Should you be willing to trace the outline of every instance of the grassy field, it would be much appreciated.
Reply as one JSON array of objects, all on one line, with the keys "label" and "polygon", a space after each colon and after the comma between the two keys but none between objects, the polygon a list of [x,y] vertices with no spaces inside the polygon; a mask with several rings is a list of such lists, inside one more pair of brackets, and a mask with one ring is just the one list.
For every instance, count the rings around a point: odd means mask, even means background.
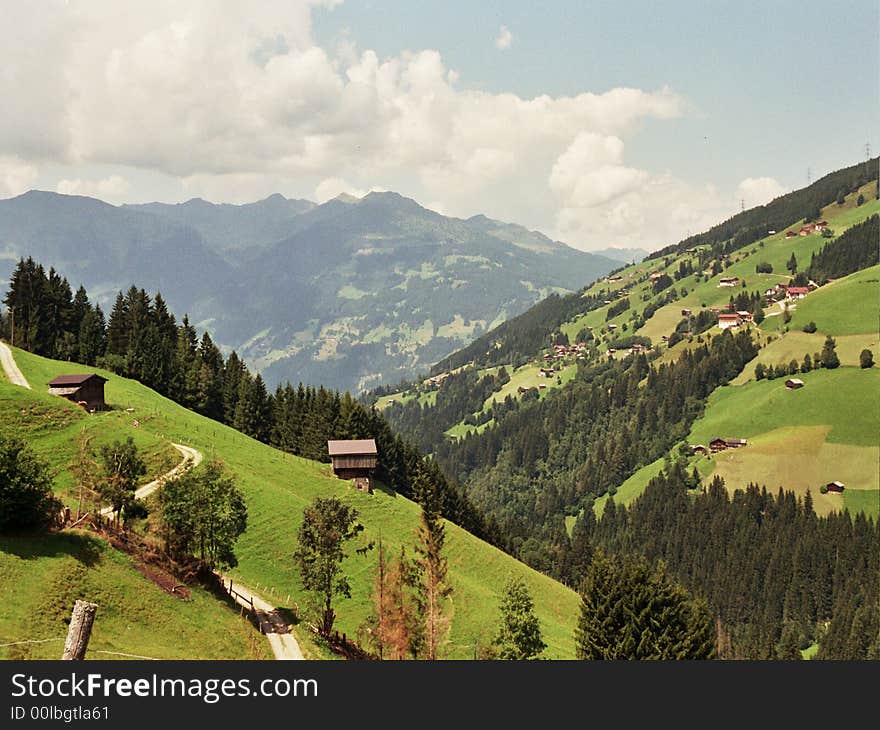
[{"label": "grassy field", "polygon": [[189,600],[182,600],[166,593],[133,569],[130,557],[113,549],[104,541],[86,532],[67,531],[53,535],[0,537],[0,594],[5,598],[0,604],[0,644],[30,640],[43,642],[0,647],[0,659],[58,659],[61,655],[71,610],[76,599],[87,599],[99,605],[87,656],[90,660],[124,658],[106,651],[163,659],[272,659],[266,640],[235,612],[202,590],[193,590]]},{"label": "grassy field", "polygon": [[880,328],[880,266],[873,266],[831,283],[827,284],[797,303],[789,326],[791,330],[800,329],[809,322],[815,322],[819,332],[836,336],[869,333],[874,334],[875,342]]},{"label": "grassy field", "polygon": [[[877,435],[880,431],[880,371],[844,367],[833,371],[821,370],[799,376],[806,382],[803,389],[788,392],[781,379],[720,388],[710,397],[705,415],[694,423],[688,442],[707,444],[715,436],[748,438],[747,447],[690,459],[689,469],[695,466],[706,481],[716,474],[723,477],[730,491],[754,482],[775,490],[781,486],[802,496],[809,488],[817,513],[822,514],[847,508],[877,517],[880,513],[880,448],[877,444]],[[660,459],[637,471],[619,487],[615,499],[616,503],[629,505],[664,466]],[[846,486],[845,494],[820,494],[819,487],[833,480],[841,480]],[[602,497],[593,506],[598,517],[602,514],[608,497]]]},{"label": "grassy field", "polygon": [[[35,390],[23,399],[20,387],[9,384],[5,379],[0,382],[0,432],[13,433],[25,439],[48,465],[55,475],[56,494],[69,506],[75,506],[77,495],[68,466],[78,453],[78,439],[83,432],[91,438],[91,447],[96,451],[103,445],[132,436],[147,464],[149,476],[143,481],[149,481],[167,471],[180,460],[180,455],[169,443],[144,428],[132,425],[138,418],[148,422],[150,418],[142,413],[129,414],[119,410],[107,411],[89,415],[81,408],[64,399]],[[31,387],[38,388],[38,381],[33,381]]]},{"label": "grassy field", "polygon": [[[742,386],[721,388],[710,397],[705,416],[695,423],[689,438],[690,443],[707,443],[715,436],[748,438],[750,443],[744,448],[725,451],[705,459],[700,473],[721,475],[732,490],[753,481],[775,490],[779,485],[803,495],[810,489],[818,513],[843,509],[845,496],[819,494],[820,485],[836,479],[847,484],[847,492],[880,489],[878,473],[880,454],[877,439],[880,427],[880,371],[840,368],[832,371],[822,370],[801,375],[806,387],[789,392],[780,380],[752,382]],[[856,497],[845,504],[850,507],[870,506],[870,499]]]},{"label": "grassy field", "polygon": [[[370,611],[371,574],[375,566],[375,550],[361,557],[354,549],[382,537],[394,555],[405,545],[411,555],[420,510],[412,501],[379,489],[373,496],[354,491],[349,484],[332,477],[329,466],[287,455],[186,410],[137,383],[99,370],[107,378],[106,397],[118,409],[132,408],[141,418],[140,433],[189,445],[222,459],[248,498],[249,525],[238,546],[239,567],[232,574],[280,605],[306,604],[292,557],[303,508],[317,496],[335,495],[356,506],[365,528],[345,565],[352,587],[352,598],[338,600],[338,628],[353,636]],[[472,658],[475,642],[488,643],[495,629],[501,592],[509,575],[523,576],[534,598],[548,648],[545,655],[554,658],[574,658],[574,629],[577,618],[578,596],[572,591],[450,524],[447,533],[450,579],[454,589],[449,657]],[[15,356],[20,368],[33,384],[46,381],[61,365],[16,349]],[[20,388],[5,393],[22,404],[39,396]],[[66,407],[58,398],[58,409]],[[41,436],[33,435],[37,446]]]},{"label": "grassy field", "polygon": [[[759,351],[757,355],[732,382],[733,385],[739,385],[754,379],[754,369],[759,362],[765,365],[783,365],[788,366],[792,359],[801,364],[806,354],[813,358],[814,354],[822,350],[825,340],[825,335],[818,332],[811,334],[793,330],[773,340]],[[836,351],[843,366],[858,367],[860,354],[863,349],[870,349],[874,354],[875,361],[880,361],[880,337],[876,334],[835,336]]]},{"label": "grassy field", "polygon": [[[629,506],[645,489],[650,481],[661,472],[664,466],[664,459],[660,458],[638,470],[630,477],[621,484],[614,496],[615,504]],[[597,517],[601,517],[604,512],[609,496],[605,495],[595,501],[593,509]]]}]

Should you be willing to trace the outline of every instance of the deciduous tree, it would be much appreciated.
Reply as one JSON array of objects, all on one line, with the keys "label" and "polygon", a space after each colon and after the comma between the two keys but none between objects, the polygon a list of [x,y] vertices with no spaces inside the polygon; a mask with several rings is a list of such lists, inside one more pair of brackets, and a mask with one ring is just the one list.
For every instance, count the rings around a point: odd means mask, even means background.
[{"label": "deciduous tree", "polygon": [[358,511],[335,498],[324,498],[318,497],[303,511],[303,521],[298,534],[298,543],[294,557],[300,572],[303,587],[314,594],[319,602],[319,626],[324,635],[330,635],[336,615],[332,604],[335,595],[351,596],[349,581],[342,571],[342,562],[345,557],[344,545],[364,529],[357,521]]}]

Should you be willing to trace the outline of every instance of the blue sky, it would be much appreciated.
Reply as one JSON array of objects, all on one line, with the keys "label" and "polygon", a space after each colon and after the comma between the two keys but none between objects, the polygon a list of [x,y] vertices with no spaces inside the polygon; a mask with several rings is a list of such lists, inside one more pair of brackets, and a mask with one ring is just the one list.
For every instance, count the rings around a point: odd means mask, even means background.
[{"label": "blue sky", "polygon": [[[653,89],[668,85],[694,105],[693,113],[673,126],[649,123],[631,143],[631,156],[654,169],[670,168],[693,179],[705,176],[720,185],[734,185],[745,176],[772,175],[789,188],[805,185],[808,166],[814,177],[859,160],[866,142],[878,153],[878,2],[816,2],[774,0],[638,2],[556,0],[544,3],[516,1],[430,2],[423,0],[348,0],[341,5],[315,13],[315,35],[327,47],[346,37],[387,57],[406,49],[433,48],[439,50],[448,66],[460,72],[460,86],[494,92],[512,91],[525,97],[600,92],[619,86]],[[500,53],[492,42],[503,24],[515,36],[510,48]]]},{"label": "blue sky", "polygon": [[119,3],[114,0],[9,1],[0,28],[0,92],[6,103],[0,122],[0,198],[34,187],[101,198],[109,202],[182,201],[196,196],[219,202],[245,203],[276,193],[322,202],[344,191],[359,196],[373,189],[395,190],[445,214],[464,217],[480,213],[532,227],[580,248],[659,247],[706,228],[745,206],[758,205],[826,173],[863,159],[866,142],[878,151],[878,8],[876,0],[826,3],[766,2],[426,2],[422,0],[202,0]]}]

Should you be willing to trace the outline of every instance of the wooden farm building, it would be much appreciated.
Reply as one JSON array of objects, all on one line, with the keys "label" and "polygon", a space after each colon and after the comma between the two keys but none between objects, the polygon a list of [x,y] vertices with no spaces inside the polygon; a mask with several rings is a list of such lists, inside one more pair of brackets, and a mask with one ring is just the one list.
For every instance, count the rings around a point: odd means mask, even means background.
[{"label": "wooden farm building", "polygon": [[708,454],[708,450],[706,446],[701,444],[690,445],[691,454],[697,454],[704,455]]},{"label": "wooden farm building", "polygon": [[839,481],[832,481],[826,485],[827,492],[832,493],[841,493],[845,490],[845,485]]},{"label": "wooden farm building", "polygon": [[796,389],[804,387],[804,383],[801,379],[797,378],[790,378],[785,381],[785,387],[790,390]]},{"label": "wooden farm building", "polygon": [[104,385],[108,380],[94,373],[88,374],[74,374],[58,376],[48,383],[49,393],[63,397],[82,406],[91,412],[105,408]]},{"label": "wooden farm building", "polygon": [[356,488],[372,494],[372,475],[378,461],[378,454],[375,439],[366,439],[364,440],[328,440],[328,450],[334,473],[339,479],[354,480]]},{"label": "wooden farm building", "polygon": [[711,450],[713,453],[731,448],[739,448],[744,446],[748,443],[745,439],[733,438],[721,438],[719,437],[712,440],[709,445]]}]

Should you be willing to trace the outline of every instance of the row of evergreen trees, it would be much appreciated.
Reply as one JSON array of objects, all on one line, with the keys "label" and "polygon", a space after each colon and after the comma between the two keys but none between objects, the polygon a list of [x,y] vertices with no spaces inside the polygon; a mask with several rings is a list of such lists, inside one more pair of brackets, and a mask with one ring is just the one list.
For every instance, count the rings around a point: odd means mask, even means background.
[{"label": "row of evergreen trees", "polygon": [[824,246],[822,250],[812,256],[810,265],[805,277],[821,284],[830,279],[836,279],[877,264],[879,255],[877,242],[880,241],[880,216],[875,214],[864,221],[848,229],[835,241]]},{"label": "row of evergreen trees", "polygon": [[435,462],[425,458],[416,446],[395,434],[382,415],[355,400],[350,394],[286,383],[270,394],[260,374],[253,375],[234,350],[225,358],[206,331],[200,337],[186,316],[179,325],[159,293],[152,297],[144,290],[133,286],[124,294],[119,292],[108,320],[98,305],[92,305],[81,286],[74,295],[67,280],[29,258],[18,263],[4,301],[8,313],[0,324],[0,331],[17,346],[43,356],[102,367],[137,380],[187,408],[232,427],[256,439],[305,458],[328,462],[327,439],[375,438],[381,458],[377,477],[403,495],[423,501],[429,498],[437,502],[443,515],[484,539],[496,542],[495,527],[483,520],[465,496],[447,480]]}]

